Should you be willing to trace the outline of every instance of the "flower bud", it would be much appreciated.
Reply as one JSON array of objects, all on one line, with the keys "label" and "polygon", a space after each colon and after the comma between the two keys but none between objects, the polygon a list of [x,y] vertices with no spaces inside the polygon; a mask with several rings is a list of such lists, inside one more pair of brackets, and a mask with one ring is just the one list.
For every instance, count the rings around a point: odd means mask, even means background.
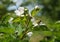
[{"label": "flower bud", "polygon": [[11,23],[12,23],[12,20],[15,19],[11,17],[8,22]]},{"label": "flower bud", "polygon": [[33,33],[32,32],[28,32],[27,35],[29,37],[31,37]]}]

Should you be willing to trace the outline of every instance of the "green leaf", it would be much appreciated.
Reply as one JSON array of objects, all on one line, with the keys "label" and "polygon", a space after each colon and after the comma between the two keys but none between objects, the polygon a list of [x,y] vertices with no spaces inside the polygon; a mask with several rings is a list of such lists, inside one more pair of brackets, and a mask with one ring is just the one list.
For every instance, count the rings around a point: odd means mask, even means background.
[{"label": "green leaf", "polygon": [[15,23],[20,22],[20,18],[18,18],[20,17],[16,18],[12,21]]},{"label": "green leaf", "polygon": [[51,36],[52,34],[52,32],[50,31],[42,31],[42,35],[47,36]]},{"label": "green leaf", "polygon": [[10,16],[8,15],[4,15],[2,18],[3,23],[5,23],[6,24],[10,18]]},{"label": "green leaf", "polygon": [[19,24],[17,28],[15,29],[18,30],[18,33],[20,36],[23,30],[21,25]]},{"label": "green leaf", "polygon": [[14,32],[14,28],[0,28],[0,32],[3,32],[9,34],[13,34]]},{"label": "green leaf", "polygon": [[31,15],[34,16],[37,14],[38,14],[39,10],[40,11],[39,7],[38,9],[34,9],[31,11]]}]

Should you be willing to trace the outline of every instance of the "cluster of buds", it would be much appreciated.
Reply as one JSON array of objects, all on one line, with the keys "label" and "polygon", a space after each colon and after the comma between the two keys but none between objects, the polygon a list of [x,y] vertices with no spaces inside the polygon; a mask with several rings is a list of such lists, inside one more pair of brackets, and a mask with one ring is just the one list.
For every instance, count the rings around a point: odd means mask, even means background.
[{"label": "cluster of buds", "polygon": [[37,24],[35,19],[34,16],[31,20],[31,21],[34,26],[32,27],[38,26],[38,24]]},{"label": "cluster of buds", "polygon": [[38,4],[36,7],[35,5],[35,9],[39,9],[39,8]]},{"label": "cluster of buds", "polygon": [[[34,18],[31,14],[30,16],[32,17],[31,20],[32,23],[34,28],[35,27],[41,25],[47,25],[44,23],[40,20],[37,21],[35,18],[35,16]],[[35,8],[33,9],[38,10],[40,9],[38,5],[36,6],[35,7]]]},{"label": "cluster of buds", "polygon": [[31,21],[33,25],[33,27],[40,26],[38,25],[42,26],[40,25],[47,25],[44,23],[40,20],[41,21],[36,21],[36,19],[34,18],[32,18]]}]

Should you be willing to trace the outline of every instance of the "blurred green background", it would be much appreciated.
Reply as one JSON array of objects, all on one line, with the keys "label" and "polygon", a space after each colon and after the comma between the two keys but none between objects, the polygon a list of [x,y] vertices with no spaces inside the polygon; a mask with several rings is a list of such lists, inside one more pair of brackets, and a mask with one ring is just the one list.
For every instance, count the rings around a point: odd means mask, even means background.
[{"label": "blurred green background", "polygon": [[[60,42],[60,22],[59,23],[56,23],[57,21],[60,21],[60,0],[0,0],[0,42],[25,42],[25,41],[28,42],[28,40],[22,40],[18,38],[15,38],[17,36],[14,34],[15,33],[15,30],[18,30],[21,37],[21,33],[24,30],[22,29],[23,27],[19,24],[20,19],[15,17],[14,13],[15,14],[14,12],[18,7],[26,7],[29,10],[29,14],[31,14],[31,12],[37,4],[39,6],[40,10],[39,13],[35,17],[36,19],[39,19],[42,20],[46,25],[47,26],[47,29],[43,29],[43,28],[46,28],[46,27],[43,26],[43,27],[37,27],[33,30],[30,29],[30,31],[33,31],[34,33],[33,36],[29,39],[29,42]],[[15,17],[17,19],[14,21],[14,24],[9,24],[8,21],[10,19],[10,17]],[[55,36],[57,37],[55,38]],[[17,21],[17,20],[19,20]],[[25,24],[25,25],[27,25]],[[19,28],[17,29],[17,28]],[[38,28],[36,29],[36,28]],[[39,29],[39,28],[41,28]],[[51,30],[51,29],[53,29]],[[54,30],[52,31],[52,30]],[[1,34],[3,34],[1,35]],[[35,13],[34,13],[35,14]],[[35,39],[36,39],[36,40]],[[47,40],[46,40],[47,39]],[[35,40],[35,41],[34,41]]]}]

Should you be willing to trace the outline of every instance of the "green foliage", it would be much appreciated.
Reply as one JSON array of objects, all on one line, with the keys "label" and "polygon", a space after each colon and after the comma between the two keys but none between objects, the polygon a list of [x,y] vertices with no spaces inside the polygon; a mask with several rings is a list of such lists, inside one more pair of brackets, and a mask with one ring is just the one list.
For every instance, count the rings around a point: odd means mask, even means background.
[{"label": "green foliage", "polygon": [[[59,23],[55,22],[60,19],[59,16],[60,18],[59,12],[60,14],[60,5],[59,7],[60,3],[60,0],[42,0],[44,1],[41,0],[37,0],[31,1],[33,0],[28,0],[27,2],[23,2],[20,6],[24,6],[24,12],[23,10],[23,12],[25,13],[21,14],[22,11],[18,10],[20,9],[17,9],[19,12],[17,12],[17,15],[20,11],[20,15],[21,16],[17,16],[13,11],[8,11],[7,8],[10,4],[11,5],[16,4],[14,3],[10,0],[1,0],[0,3],[1,1],[0,6],[0,42],[40,42],[38,41],[43,42],[60,42],[60,21]],[[25,7],[26,6],[32,4],[32,3],[37,4],[43,4],[44,8],[42,9],[38,6],[31,10],[31,11],[26,8]],[[30,38],[29,35],[26,34],[32,31],[33,33],[33,34]],[[42,10],[42,15],[41,16],[39,15]],[[42,25],[44,23],[47,25]],[[40,26],[41,21],[42,23]],[[41,3],[39,2],[41,1]],[[34,2],[35,2],[37,3],[34,3]],[[30,11],[30,13],[28,12]],[[40,16],[37,16],[38,15]]]},{"label": "green foliage", "polygon": [[32,16],[35,16],[40,10],[38,7],[37,9],[33,9],[31,13]]}]

